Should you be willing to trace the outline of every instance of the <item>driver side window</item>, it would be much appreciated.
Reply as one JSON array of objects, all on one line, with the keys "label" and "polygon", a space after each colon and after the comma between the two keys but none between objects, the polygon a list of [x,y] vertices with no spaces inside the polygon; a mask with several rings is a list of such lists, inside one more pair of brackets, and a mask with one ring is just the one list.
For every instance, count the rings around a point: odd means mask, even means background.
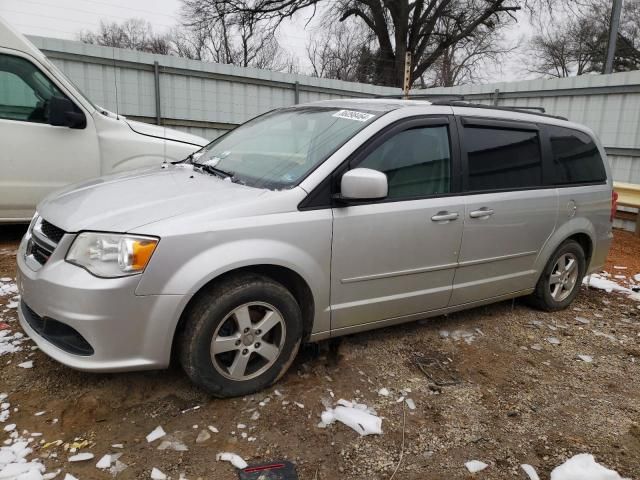
[{"label": "driver side window", "polygon": [[29,61],[20,57],[10,55],[0,54],[0,119],[4,119],[40,123],[48,123],[46,108],[48,100],[54,96],[65,97],[63,93]]},{"label": "driver side window", "polygon": [[429,126],[415,128],[403,131],[397,134],[378,147],[360,162],[357,166],[381,171],[387,175],[388,183],[388,199],[409,199],[448,193],[450,189],[451,154],[449,144],[448,126]]}]

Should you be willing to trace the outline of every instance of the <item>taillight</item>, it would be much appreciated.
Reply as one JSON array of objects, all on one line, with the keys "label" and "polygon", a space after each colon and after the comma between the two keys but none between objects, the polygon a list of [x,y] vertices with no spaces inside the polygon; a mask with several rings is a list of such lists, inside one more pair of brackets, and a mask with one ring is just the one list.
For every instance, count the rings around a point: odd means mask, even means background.
[{"label": "taillight", "polygon": [[611,203],[610,222],[613,222],[617,209],[618,193],[614,190],[612,190],[611,201]]}]

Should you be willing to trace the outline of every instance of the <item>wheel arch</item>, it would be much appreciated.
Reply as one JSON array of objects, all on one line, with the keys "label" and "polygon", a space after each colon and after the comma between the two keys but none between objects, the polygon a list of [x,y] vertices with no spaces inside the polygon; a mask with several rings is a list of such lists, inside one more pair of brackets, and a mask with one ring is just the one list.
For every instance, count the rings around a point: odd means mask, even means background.
[{"label": "wheel arch", "polygon": [[293,295],[301,309],[303,321],[303,341],[308,340],[312,332],[315,318],[315,299],[311,288],[308,283],[299,273],[288,267],[269,263],[262,263],[237,267],[219,274],[202,285],[198,289],[191,297],[184,307],[174,330],[171,347],[172,358],[175,354],[176,342],[185,325],[190,310],[202,292],[209,289],[215,285],[222,283],[234,276],[249,273],[261,275],[281,284]]},{"label": "wheel arch", "polygon": [[549,260],[559,247],[567,240],[574,240],[581,246],[585,253],[586,271],[589,271],[589,265],[594,251],[596,234],[593,224],[585,218],[575,218],[562,225],[552,234],[541,250],[536,261],[535,267],[537,272],[536,283],[538,282]]}]

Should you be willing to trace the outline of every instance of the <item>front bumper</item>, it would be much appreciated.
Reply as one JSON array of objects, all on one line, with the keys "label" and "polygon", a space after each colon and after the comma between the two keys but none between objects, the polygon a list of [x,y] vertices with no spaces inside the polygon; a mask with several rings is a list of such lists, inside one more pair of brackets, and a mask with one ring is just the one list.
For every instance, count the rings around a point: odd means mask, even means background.
[{"label": "front bumper", "polygon": [[[21,303],[18,313],[21,326],[42,351],[59,362],[76,369],[88,371],[118,371],[163,368],[169,365],[173,335],[185,301],[183,295],[136,295],[135,291],[141,275],[111,279],[97,278],[83,269],[65,262],[64,257],[73,239],[73,235],[65,235],[45,265],[36,271],[29,267],[24,257],[26,241],[21,242],[17,260],[18,269],[17,282],[21,298]],[[72,328],[90,345],[92,353],[79,354],[72,348],[66,348],[65,343],[49,341],[32,327],[34,318],[50,319]]]}]

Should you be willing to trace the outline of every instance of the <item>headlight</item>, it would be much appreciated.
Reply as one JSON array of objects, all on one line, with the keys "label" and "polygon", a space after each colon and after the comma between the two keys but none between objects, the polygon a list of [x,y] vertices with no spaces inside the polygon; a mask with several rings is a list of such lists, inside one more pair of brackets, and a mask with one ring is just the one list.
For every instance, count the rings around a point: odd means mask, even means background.
[{"label": "headlight", "polygon": [[94,275],[101,277],[119,277],[141,273],[147,265],[158,243],[158,239],[152,237],[89,232],[83,232],[76,237],[66,257],[66,261],[84,268]]}]

